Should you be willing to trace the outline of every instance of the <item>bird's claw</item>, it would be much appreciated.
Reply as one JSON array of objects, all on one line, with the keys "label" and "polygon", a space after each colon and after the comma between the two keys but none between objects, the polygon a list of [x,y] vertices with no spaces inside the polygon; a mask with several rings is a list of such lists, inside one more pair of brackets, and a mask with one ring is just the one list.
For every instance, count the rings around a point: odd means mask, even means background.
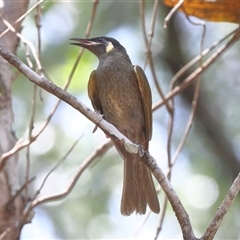
[{"label": "bird's claw", "polygon": [[[101,114],[100,110],[97,110],[94,112],[98,113],[101,117],[99,121],[100,121],[104,118],[104,114]],[[95,133],[98,127],[96,124],[92,132],[93,133]]]}]

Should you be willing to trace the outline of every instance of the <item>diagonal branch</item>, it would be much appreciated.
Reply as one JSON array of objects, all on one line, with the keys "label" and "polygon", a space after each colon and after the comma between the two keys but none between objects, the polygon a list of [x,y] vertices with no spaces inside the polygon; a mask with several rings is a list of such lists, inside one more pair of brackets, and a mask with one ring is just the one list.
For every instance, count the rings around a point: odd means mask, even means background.
[{"label": "diagonal branch", "polygon": [[147,152],[146,151],[142,159],[142,160],[147,167],[149,168],[156,179],[161,186],[167,197],[175,213],[181,228],[183,234],[183,238],[186,240],[194,240],[196,239],[194,235],[189,217],[181,202],[176,193],[172,187],[171,184],[160,168],[159,168],[155,159]]},{"label": "diagonal branch", "polygon": [[[133,143],[122,134],[112,125],[103,119],[100,114],[89,109],[86,105],[81,102],[75,97],[65,91],[51,82],[40,76],[25,64],[13,54],[12,54],[2,47],[0,45],[0,55],[12,65],[17,69],[32,82],[48,92],[54,95],[68,104],[80,112],[100,128],[108,135],[117,139],[122,140],[122,144],[132,153],[138,153],[139,146]],[[4,163],[0,163],[0,166]]]},{"label": "diagonal branch", "polygon": [[[235,31],[234,29],[234,34],[230,40],[224,45],[217,50],[199,67],[192,73],[179,85],[173,88],[173,90],[167,94],[166,93],[165,100],[160,100],[154,104],[153,109],[153,111],[165,104],[167,100],[168,101],[178,94],[183,91],[193,83],[196,78],[211,66],[222,54],[234,44],[238,41],[240,40],[240,28],[238,27]],[[204,53],[202,53],[193,61],[197,61],[202,58],[202,57]],[[181,76],[182,72],[181,69],[179,72],[181,71]],[[184,70],[186,70],[185,68],[184,66]]]},{"label": "diagonal branch", "polygon": [[232,184],[230,188],[228,193],[218,209],[212,221],[207,229],[205,233],[200,239],[201,240],[209,240],[213,239],[224,217],[230,208],[234,201],[240,190],[240,172]]},{"label": "diagonal branch", "polygon": [[[0,55],[12,65],[16,68],[32,82],[52,94],[59,98],[80,112],[91,121],[97,125],[98,127],[102,129],[104,133],[119,140],[120,144],[124,145],[126,150],[132,154],[139,154],[140,157],[142,157],[143,161],[152,172],[158,181],[162,188],[166,194],[173,208],[180,223],[184,237],[184,239],[195,239],[192,229],[188,215],[181,202],[168,180],[165,176],[163,172],[159,167],[154,159],[147,153],[143,152],[141,146],[133,143],[122,134],[112,125],[103,119],[100,114],[91,110],[76,98],[51,82],[40,76],[26,65],[19,59],[15,55],[10,53],[0,46]],[[4,163],[0,162],[0,166]]]},{"label": "diagonal branch", "polygon": [[[32,82],[59,98],[80,112],[105,132],[106,134],[119,140],[120,144],[124,145],[127,151],[133,154],[138,154],[144,163],[150,170],[161,186],[167,197],[175,213],[178,220],[185,240],[194,240],[198,239],[194,235],[189,217],[185,209],[169,181],[157,164],[156,160],[147,152],[143,152],[141,146],[134,144],[122,134],[112,125],[103,119],[101,115],[96,112],[93,112],[76,98],[52,83],[41,77],[26,65],[13,54],[10,53],[0,46],[0,55],[12,65],[16,68]],[[209,240],[213,238],[223,218],[231,206],[239,191],[240,187],[240,173],[230,188],[230,189],[228,194],[218,210],[206,232],[201,239],[204,240]],[[36,206],[39,203],[35,202]],[[0,166],[3,164],[1,161]],[[45,200],[42,200],[43,203]]]},{"label": "diagonal branch", "polygon": [[66,189],[59,193],[47,196],[40,197],[33,201],[31,205],[31,209],[41,204],[48,202],[60,200],[69,195],[71,191],[72,191],[78,180],[84,171],[95,161],[97,157],[102,157],[112,146],[112,142],[109,140],[107,140],[95,149],[90,156],[87,157],[81,164],[74,175]]}]

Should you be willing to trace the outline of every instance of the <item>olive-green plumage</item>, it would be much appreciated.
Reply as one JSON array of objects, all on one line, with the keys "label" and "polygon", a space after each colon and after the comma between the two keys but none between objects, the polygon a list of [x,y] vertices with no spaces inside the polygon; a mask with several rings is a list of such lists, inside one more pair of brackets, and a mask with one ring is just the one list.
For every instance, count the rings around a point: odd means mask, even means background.
[{"label": "olive-green plumage", "polygon": [[[85,39],[76,38],[70,39],[76,41],[72,44],[80,46],[89,50],[97,56],[99,60],[99,64],[96,70],[93,71],[90,77],[88,85],[88,93],[94,109],[100,112],[109,123],[113,124],[116,128],[133,142],[141,145],[148,151],[148,144],[151,138],[152,132],[152,112],[151,108],[152,104],[151,91],[145,74],[141,67],[132,65],[131,61],[124,48],[119,42],[112,38],[106,37],[97,37],[99,38]],[[145,214],[147,204],[154,213],[159,213],[160,209],[156,192],[150,171],[147,168],[138,158],[131,155],[120,145],[116,139],[112,139],[117,150],[124,160],[124,175],[123,190],[121,204],[121,213],[124,215],[129,215],[135,211],[140,214]]]}]

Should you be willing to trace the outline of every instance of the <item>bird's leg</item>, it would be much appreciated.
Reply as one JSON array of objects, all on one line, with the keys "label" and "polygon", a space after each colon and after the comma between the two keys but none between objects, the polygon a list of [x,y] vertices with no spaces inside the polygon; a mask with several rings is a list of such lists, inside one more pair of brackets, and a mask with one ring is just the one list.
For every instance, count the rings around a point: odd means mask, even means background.
[{"label": "bird's leg", "polygon": [[[95,110],[95,112],[99,114],[101,118],[99,121],[102,121],[100,120],[104,119],[104,114],[101,114],[100,110]],[[96,124],[92,132],[95,133],[98,127]],[[106,138],[108,138],[110,137],[106,134],[105,133]]]},{"label": "bird's leg", "polygon": [[[95,110],[96,114],[97,112],[101,117],[102,118],[98,121],[100,121],[104,118],[104,114],[101,114],[100,110]],[[93,133],[95,133],[98,127],[96,124],[92,132]]]},{"label": "bird's leg", "polygon": [[96,129],[97,131],[98,126],[96,124],[92,132],[93,133],[95,133]]}]

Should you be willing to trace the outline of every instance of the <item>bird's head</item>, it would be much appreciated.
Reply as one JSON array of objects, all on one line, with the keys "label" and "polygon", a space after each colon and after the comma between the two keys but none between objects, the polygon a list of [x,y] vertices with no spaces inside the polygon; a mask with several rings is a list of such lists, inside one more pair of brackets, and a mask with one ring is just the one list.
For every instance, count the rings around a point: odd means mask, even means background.
[{"label": "bird's head", "polygon": [[80,46],[87,49],[97,56],[99,58],[104,55],[109,54],[114,52],[117,53],[121,53],[125,55],[127,55],[125,48],[116,40],[114,38],[106,37],[98,37],[94,38],[87,39],[77,38],[72,38],[69,40],[76,41],[70,44]]}]

